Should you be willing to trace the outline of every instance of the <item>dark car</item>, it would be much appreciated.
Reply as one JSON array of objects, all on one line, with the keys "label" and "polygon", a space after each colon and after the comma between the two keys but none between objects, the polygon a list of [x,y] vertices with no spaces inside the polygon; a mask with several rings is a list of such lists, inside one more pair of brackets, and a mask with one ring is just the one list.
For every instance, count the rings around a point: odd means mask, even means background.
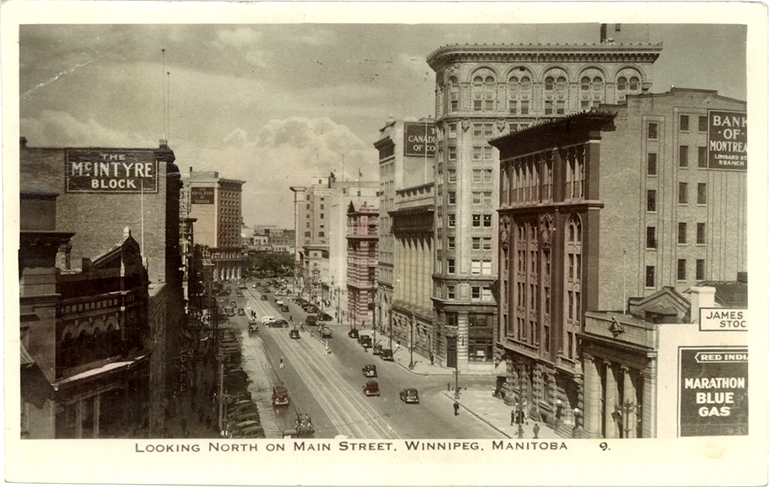
[{"label": "dark car", "polygon": [[371,336],[367,335],[360,335],[358,340],[362,347],[368,349],[366,348],[370,348],[373,346]]},{"label": "dark car", "polygon": [[381,344],[375,344],[372,349],[372,353],[375,355],[380,355],[383,348]]},{"label": "dark car", "polygon": [[289,306],[287,305],[282,305],[281,307],[280,305],[280,310],[283,312],[289,312]]},{"label": "dark car", "polygon": [[275,321],[273,326],[276,327],[282,328],[287,327],[289,326],[287,321],[282,319],[280,319]]},{"label": "dark car", "polygon": [[393,349],[386,348],[388,349],[382,349],[382,350],[380,354],[380,358],[387,361],[394,361]]},{"label": "dark car", "polygon": [[329,327],[325,326],[324,326],[320,328],[319,332],[322,338],[331,338],[332,336],[332,331]]},{"label": "dark car", "polygon": [[268,296],[264,294],[261,295],[261,300],[268,300]]},{"label": "dark car", "polygon": [[348,337],[356,339],[359,337],[359,333],[357,329],[351,329],[348,333]]},{"label": "dark car", "polygon": [[286,386],[282,384],[278,384],[273,387],[272,400],[273,406],[289,406],[289,398],[288,391]]},{"label": "dark car", "polygon": [[310,326],[316,326],[317,324],[317,317],[314,315],[308,315],[305,320],[306,324]]},{"label": "dark car", "polygon": [[243,308],[239,308],[238,311],[238,315],[241,316],[245,316],[246,314],[244,309]]},{"label": "dark car", "polygon": [[379,387],[377,381],[372,380],[367,382],[363,387],[363,391],[366,396],[380,396]]},{"label": "dark car", "polygon": [[290,338],[294,339],[298,339],[301,338],[300,335],[299,330],[295,329],[291,329],[289,333]]},{"label": "dark car", "polygon": [[321,312],[317,317],[318,321],[330,321],[333,319],[332,318],[329,314]]},{"label": "dark car", "polygon": [[367,364],[369,365],[365,365],[362,369],[362,372],[365,377],[377,377],[377,370],[375,365]]},{"label": "dark car", "polygon": [[418,404],[419,402],[418,392],[417,389],[411,388],[406,388],[401,391],[399,395],[400,395],[400,399],[406,403],[413,403]]}]

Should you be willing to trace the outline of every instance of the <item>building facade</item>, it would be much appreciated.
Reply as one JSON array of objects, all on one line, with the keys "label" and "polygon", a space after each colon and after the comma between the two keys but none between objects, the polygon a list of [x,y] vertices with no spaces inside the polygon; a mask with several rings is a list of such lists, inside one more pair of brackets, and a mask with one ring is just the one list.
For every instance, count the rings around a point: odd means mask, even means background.
[{"label": "building facade", "polygon": [[732,124],[743,123],[746,103],[718,96],[714,91],[675,89],[667,93],[628,96],[623,105],[602,105],[599,109],[539,125],[492,141],[501,154],[499,258],[499,320],[497,348],[508,361],[508,392],[524,395],[532,416],[558,425],[560,434],[570,436],[578,419],[573,412],[582,409],[583,375],[578,336],[584,329],[585,312],[625,310],[630,297],[647,297],[666,287],[680,293],[704,280],[728,280],[746,269],[747,234],[746,227],[746,161],[744,146],[727,155],[718,142],[726,112]]},{"label": "building facade", "polygon": [[359,205],[351,202],[347,210],[348,221],[347,244],[347,278],[348,300],[347,307],[349,320],[353,328],[371,326],[374,321],[377,274],[378,228],[378,208],[365,202]]}]

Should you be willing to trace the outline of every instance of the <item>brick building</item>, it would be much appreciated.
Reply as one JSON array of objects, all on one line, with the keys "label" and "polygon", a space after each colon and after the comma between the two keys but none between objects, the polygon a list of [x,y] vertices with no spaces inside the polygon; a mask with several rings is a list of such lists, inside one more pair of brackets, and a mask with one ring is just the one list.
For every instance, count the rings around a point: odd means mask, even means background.
[{"label": "brick building", "polygon": [[532,416],[558,425],[562,434],[570,436],[579,419],[574,413],[583,409],[583,366],[579,343],[586,311],[624,311],[631,297],[645,298],[666,287],[680,294],[703,280],[728,281],[747,268],[746,187],[746,160],[744,144],[735,143],[728,152],[721,143],[726,120],[744,132],[745,103],[719,96],[715,91],[674,89],[666,93],[628,96],[623,105],[601,105],[600,109],[542,124],[490,141],[500,152],[501,170],[499,220],[500,303],[497,347],[509,363],[508,393],[514,390],[525,397]]},{"label": "brick building", "polygon": [[357,205],[352,201],[348,207],[347,215],[348,219],[347,246],[347,281],[348,301],[347,305],[349,320],[353,327],[372,325],[374,318],[377,275],[378,223],[378,208],[365,202]]}]

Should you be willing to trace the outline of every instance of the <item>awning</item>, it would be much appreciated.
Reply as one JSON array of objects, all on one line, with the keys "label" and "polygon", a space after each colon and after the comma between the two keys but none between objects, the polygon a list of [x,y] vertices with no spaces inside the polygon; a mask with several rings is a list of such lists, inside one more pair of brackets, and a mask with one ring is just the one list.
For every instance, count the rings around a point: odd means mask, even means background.
[{"label": "awning", "polygon": [[115,372],[123,369],[127,369],[146,358],[149,355],[142,355],[133,359],[122,361],[118,361],[109,363],[93,369],[88,370],[67,378],[61,380],[54,383],[54,388],[58,389],[61,386],[73,383],[75,382],[111,372]]}]

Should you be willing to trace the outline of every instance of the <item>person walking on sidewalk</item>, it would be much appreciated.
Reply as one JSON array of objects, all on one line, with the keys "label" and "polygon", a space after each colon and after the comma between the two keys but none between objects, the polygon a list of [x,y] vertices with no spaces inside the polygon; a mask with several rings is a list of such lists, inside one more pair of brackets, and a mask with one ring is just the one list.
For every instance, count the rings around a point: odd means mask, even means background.
[{"label": "person walking on sidewalk", "polygon": [[458,416],[460,407],[457,401],[455,401],[453,405],[454,411],[454,415],[457,416]]},{"label": "person walking on sidewalk", "polygon": [[282,369],[284,369],[285,365],[284,364],[284,360],[282,355],[280,358],[279,364],[279,368]]}]

